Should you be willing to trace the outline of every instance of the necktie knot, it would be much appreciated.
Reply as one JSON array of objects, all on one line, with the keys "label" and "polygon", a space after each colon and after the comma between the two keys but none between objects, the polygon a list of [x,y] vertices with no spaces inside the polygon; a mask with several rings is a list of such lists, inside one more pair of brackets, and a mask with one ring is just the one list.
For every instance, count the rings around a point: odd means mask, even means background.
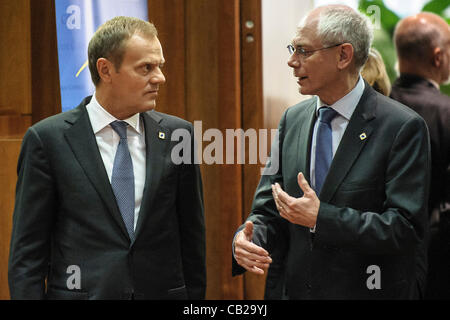
[{"label": "necktie knot", "polygon": [[127,128],[128,124],[126,122],[122,121],[115,121],[110,124],[114,131],[119,135],[120,139],[127,139]]},{"label": "necktie knot", "polygon": [[334,109],[327,107],[321,107],[319,110],[319,120],[327,124],[330,124],[337,114],[337,113]]}]

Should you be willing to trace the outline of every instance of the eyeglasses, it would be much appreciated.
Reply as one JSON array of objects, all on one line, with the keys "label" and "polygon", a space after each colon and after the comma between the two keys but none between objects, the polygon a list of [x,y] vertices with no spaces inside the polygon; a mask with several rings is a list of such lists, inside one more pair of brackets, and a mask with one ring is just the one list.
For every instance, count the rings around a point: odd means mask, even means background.
[{"label": "eyeglasses", "polygon": [[289,44],[287,47],[288,50],[290,55],[295,54],[302,57],[303,58],[305,58],[309,56],[313,53],[317,51],[323,50],[336,47],[341,45],[344,43],[341,43],[330,46],[312,50],[306,50],[304,49],[300,46],[294,47],[293,45]]}]

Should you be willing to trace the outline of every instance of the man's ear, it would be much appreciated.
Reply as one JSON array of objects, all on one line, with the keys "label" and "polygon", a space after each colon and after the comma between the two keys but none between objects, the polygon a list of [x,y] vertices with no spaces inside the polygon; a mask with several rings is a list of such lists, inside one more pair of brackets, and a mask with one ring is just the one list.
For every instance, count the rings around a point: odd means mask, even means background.
[{"label": "man's ear", "polygon": [[432,63],[434,67],[439,68],[440,68],[443,62],[443,51],[438,47],[437,47],[433,50],[432,55]]},{"label": "man's ear", "polygon": [[340,45],[338,53],[338,64],[337,66],[339,70],[342,70],[348,67],[352,61],[354,56],[354,50],[353,46],[349,43],[345,43],[341,45]]},{"label": "man's ear", "polygon": [[110,83],[111,81],[111,76],[113,72],[115,72],[114,66],[112,62],[105,58],[99,58],[97,61],[96,65],[98,73],[102,81],[106,83]]}]

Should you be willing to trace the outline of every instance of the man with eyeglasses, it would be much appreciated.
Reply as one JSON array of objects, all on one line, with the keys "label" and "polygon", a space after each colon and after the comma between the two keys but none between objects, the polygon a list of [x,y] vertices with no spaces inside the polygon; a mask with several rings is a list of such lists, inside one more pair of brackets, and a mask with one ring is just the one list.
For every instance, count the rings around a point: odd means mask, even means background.
[{"label": "man with eyeglasses", "polygon": [[368,19],[347,6],[332,5],[313,9],[299,26],[296,36],[288,47],[290,55],[288,63],[298,81],[300,94],[315,96],[287,109],[279,123],[279,139],[274,142],[270,162],[278,161],[280,169],[275,175],[263,175],[255,194],[252,210],[246,222],[238,230],[233,242],[233,275],[247,271],[262,275],[268,269],[265,298],[310,299],[419,299],[423,288],[416,278],[416,270],[425,263],[423,241],[427,228],[427,205],[430,170],[429,142],[427,128],[422,118],[405,106],[377,93],[360,77],[360,71],[367,58],[373,36]]}]

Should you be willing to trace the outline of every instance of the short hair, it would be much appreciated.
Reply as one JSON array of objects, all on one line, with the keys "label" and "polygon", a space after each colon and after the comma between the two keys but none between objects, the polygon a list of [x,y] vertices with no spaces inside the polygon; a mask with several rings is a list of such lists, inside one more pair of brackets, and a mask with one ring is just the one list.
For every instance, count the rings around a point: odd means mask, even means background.
[{"label": "short hair", "polygon": [[120,16],[112,19],[100,26],[93,36],[89,43],[88,50],[88,58],[90,71],[92,80],[96,87],[100,81],[100,77],[96,65],[99,58],[105,58],[112,61],[116,70],[120,69],[123,59],[127,42],[133,35],[138,34],[151,38],[157,36],[157,29],[152,23],[133,17],[128,17]]},{"label": "short hair", "polygon": [[348,7],[342,6],[330,6],[324,8],[319,15],[319,20],[317,28],[318,36],[321,40],[324,46],[330,46],[341,43],[350,43],[354,49],[354,57],[355,65],[358,71],[362,68],[368,58],[369,52],[373,39],[373,28],[370,19],[364,15]]},{"label": "short hair", "polygon": [[368,59],[365,64],[361,71],[362,77],[377,91],[384,95],[389,96],[391,91],[391,83],[386,71],[385,65],[382,57],[380,53],[374,48],[370,48]]},{"label": "short hair", "polygon": [[445,43],[446,38],[444,36],[439,27],[431,23],[425,26],[421,26],[420,30],[417,28],[404,28],[400,36],[398,33],[399,22],[396,26],[394,33],[394,42],[398,57],[402,59],[421,62],[431,57],[432,55],[432,50],[437,47],[442,47]]}]

